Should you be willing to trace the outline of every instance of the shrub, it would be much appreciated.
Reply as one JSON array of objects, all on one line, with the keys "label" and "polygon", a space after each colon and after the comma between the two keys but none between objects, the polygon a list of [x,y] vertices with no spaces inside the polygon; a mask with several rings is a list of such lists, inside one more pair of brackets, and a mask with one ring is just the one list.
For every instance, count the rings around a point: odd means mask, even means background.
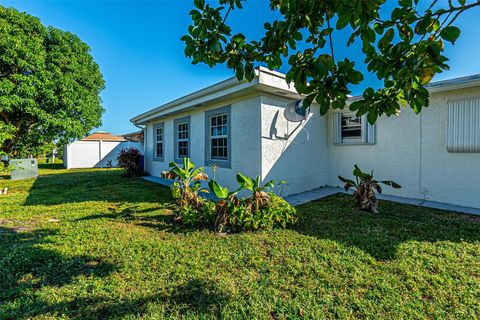
[{"label": "shrub", "polygon": [[284,228],[288,225],[293,224],[297,221],[296,209],[282,198],[272,192],[267,194],[268,196],[268,204],[257,210],[252,210],[252,204],[250,198],[240,200],[240,204],[238,206],[234,206],[229,217],[229,227],[236,231],[242,231],[262,229],[271,229],[276,227],[280,227]]},{"label": "shrub", "polygon": [[390,180],[380,181],[373,179],[373,171],[369,174],[362,172],[358,166],[354,165],[353,175],[355,176],[355,181],[338,176],[341,181],[345,183],[344,187],[347,192],[350,188],[354,188],[353,196],[355,200],[358,207],[369,212],[378,213],[378,201],[375,194],[375,189],[378,193],[382,193],[382,189],[380,185],[381,184],[387,185],[397,189],[402,187],[400,185]]},{"label": "shrub", "polygon": [[196,168],[194,163],[188,158],[183,158],[183,168],[174,162],[169,163],[171,170],[168,172],[162,172],[162,176],[170,179],[174,179],[178,180],[174,182],[171,187],[172,196],[175,200],[178,207],[176,211],[176,221],[180,221],[189,225],[211,222],[213,215],[211,205],[208,204],[208,201],[201,197],[199,193],[205,193],[209,191],[201,186],[201,181],[205,181],[208,180],[208,176],[204,172],[204,168],[200,167]]},{"label": "shrub", "polygon": [[[209,181],[209,188],[221,200],[215,205],[216,215],[215,227],[217,232],[223,232],[227,230],[234,231],[241,231],[263,229],[270,229],[276,227],[285,227],[296,222],[296,210],[282,198],[272,192],[275,185],[275,181],[271,181],[262,186],[260,183],[260,177],[258,176],[254,179],[247,177],[240,173],[236,176],[240,187],[232,192],[226,188],[221,186],[214,180]],[[252,192],[250,197],[239,199],[236,194],[243,188]]]},{"label": "shrub", "polygon": [[144,174],[143,169],[143,157],[139,150],[135,148],[128,148],[126,149],[122,149],[117,159],[119,167],[125,169],[123,176],[128,177],[132,177],[141,176]]},{"label": "shrub", "polygon": [[[272,192],[275,184],[273,180],[261,186],[259,175],[254,180],[240,173],[237,175],[238,189],[233,192],[222,186],[213,178],[208,183],[209,190],[220,200],[216,202],[202,198],[199,194],[210,192],[201,186],[201,182],[209,179],[205,173],[203,167],[196,168],[189,158],[184,158],[182,167],[174,162],[170,163],[171,170],[167,172],[162,172],[162,177],[176,180],[171,187],[172,196],[177,201],[176,220],[186,225],[205,225],[214,226],[216,231],[220,233],[237,231],[242,231],[262,229],[270,229],[276,227],[284,227],[297,221],[296,210],[282,198]],[[251,191],[251,195],[246,198],[238,198],[236,194],[243,189]],[[285,184],[281,181],[280,185]]]}]

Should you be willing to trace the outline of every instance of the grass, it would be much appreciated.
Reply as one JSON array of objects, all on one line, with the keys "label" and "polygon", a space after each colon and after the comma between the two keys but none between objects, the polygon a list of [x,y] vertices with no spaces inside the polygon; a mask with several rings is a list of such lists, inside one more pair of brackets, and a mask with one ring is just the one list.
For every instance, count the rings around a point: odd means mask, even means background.
[{"label": "grass", "polygon": [[291,229],[218,236],[210,230],[185,228],[172,223],[172,202],[167,189],[142,180],[121,178],[119,171],[98,169],[67,171],[56,165],[41,165],[42,176],[35,180],[13,181],[0,181],[10,188],[8,196],[0,196],[0,319],[138,319],[215,319],[321,319],[326,318],[479,319],[480,313],[480,219],[476,217],[386,202],[380,202],[381,214],[377,215],[355,211],[349,196],[334,196],[299,207],[300,222]]}]

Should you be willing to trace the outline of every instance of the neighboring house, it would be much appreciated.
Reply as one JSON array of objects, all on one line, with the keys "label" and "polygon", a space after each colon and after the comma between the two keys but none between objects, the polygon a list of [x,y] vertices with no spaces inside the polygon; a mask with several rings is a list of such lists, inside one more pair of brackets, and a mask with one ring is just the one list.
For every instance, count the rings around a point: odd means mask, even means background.
[{"label": "neighboring house", "polygon": [[404,187],[398,190],[385,187],[384,193],[399,196],[422,199],[480,208],[480,192],[477,185],[480,180],[480,75],[433,83],[428,87],[431,94],[430,106],[417,115],[409,108],[404,108],[399,116],[381,116],[373,127],[367,124],[365,117],[358,118],[349,111],[331,111],[325,116],[319,116],[318,106],[312,105],[306,120],[300,124],[287,121],[283,113],[288,102],[303,98],[296,93],[294,86],[288,87],[283,74],[259,67],[252,82],[240,81],[232,78],[183,97],[130,119],[133,124],[145,126],[145,162],[147,173],[158,177],[162,170],[168,170],[169,161],[179,161],[186,156],[190,157],[196,165],[207,167],[207,173],[211,174],[211,165],[217,165],[216,179],[233,190],[236,186],[236,173],[241,172],[250,176],[260,175],[264,182],[271,179],[288,181],[284,194],[293,194],[324,186],[339,186],[338,174],[350,178],[355,163],[364,171],[374,170],[375,176],[381,179],[392,179]]},{"label": "neighboring house", "polygon": [[76,168],[83,168],[106,167],[110,164],[115,167],[118,164],[116,159],[120,151],[125,148],[133,147],[139,149],[143,154],[143,143],[133,142],[126,141],[123,137],[113,135],[107,132],[99,131],[88,136],[83,139],[64,146],[63,161],[65,168],[69,169]]},{"label": "neighboring house", "polygon": [[137,142],[142,142],[143,144],[144,138],[144,132],[142,131],[138,131],[130,133],[126,134],[120,136],[126,140],[124,141]]}]

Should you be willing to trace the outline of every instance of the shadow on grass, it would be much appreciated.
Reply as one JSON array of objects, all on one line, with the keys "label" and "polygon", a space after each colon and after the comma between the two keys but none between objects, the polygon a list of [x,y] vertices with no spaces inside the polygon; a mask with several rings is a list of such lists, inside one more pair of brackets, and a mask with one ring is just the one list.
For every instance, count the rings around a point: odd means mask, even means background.
[{"label": "shadow on grass", "polygon": [[[168,317],[181,318],[187,315],[194,318],[209,318],[220,319],[223,305],[229,300],[228,296],[220,291],[213,283],[205,280],[193,279],[184,284],[174,287],[164,291],[148,295],[125,300],[111,299],[103,297],[85,297],[77,298],[70,302],[52,305],[52,311],[59,311],[71,318],[80,319],[121,319],[127,316],[136,316],[141,317],[153,312],[149,308],[150,305],[160,305],[164,308],[153,308],[151,309],[161,310],[161,317]],[[28,316],[37,316],[40,314],[31,314]]]},{"label": "shadow on grass", "polygon": [[141,208],[138,206],[131,206],[118,209],[116,208],[109,209],[111,213],[90,215],[74,220],[77,222],[101,219],[109,219],[122,221],[133,224],[137,226],[145,227],[153,229],[157,231],[164,231],[172,233],[182,233],[184,234],[201,230],[209,230],[214,231],[214,227],[206,225],[188,226],[183,225],[179,222],[175,221],[175,217],[173,213],[167,214],[166,213],[156,214],[155,212],[166,209],[173,211],[176,208],[172,205],[162,205],[158,207],[148,208]]},{"label": "shadow on grass", "polygon": [[54,163],[56,164],[48,163],[38,163],[38,166],[39,170],[64,170],[65,168],[62,163]]},{"label": "shadow on grass", "polygon": [[[15,229],[0,227],[0,302],[0,319],[30,318],[33,308],[41,313],[46,312],[50,307],[49,303],[32,300],[34,292],[45,287],[51,287],[58,288],[72,283],[76,277],[83,275],[88,276],[103,277],[108,275],[114,270],[114,266],[97,257],[83,255],[70,257],[65,257],[53,250],[46,249],[41,246],[49,243],[48,238],[57,235],[56,231],[50,230],[38,230],[18,233]],[[26,306],[22,301],[31,301]]]},{"label": "shadow on grass", "polygon": [[472,243],[480,241],[480,221],[479,217],[456,213],[401,204],[385,201],[380,201],[380,213],[376,214],[360,211],[354,208],[354,203],[349,195],[334,195],[299,207],[297,207],[300,217],[298,224],[293,229],[300,233],[319,238],[334,240],[348,245],[357,247],[379,260],[386,260],[395,258],[399,244],[410,241],[429,242],[445,241],[456,242],[468,242]]},{"label": "shadow on grass", "polygon": [[167,202],[171,200],[170,194],[168,188],[151,183],[139,178],[127,178],[121,177],[121,171],[117,170],[95,170],[49,174],[40,176],[34,181],[24,205],[30,206],[37,205],[54,205],[92,201],[126,202],[131,203],[146,202],[148,203]]}]

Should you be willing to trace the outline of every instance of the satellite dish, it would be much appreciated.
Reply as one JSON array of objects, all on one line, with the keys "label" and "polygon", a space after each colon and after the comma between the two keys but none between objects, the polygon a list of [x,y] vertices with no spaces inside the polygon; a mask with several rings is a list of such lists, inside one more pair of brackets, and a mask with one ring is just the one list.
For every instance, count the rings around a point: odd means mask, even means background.
[{"label": "satellite dish", "polygon": [[284,116],[288,121],[293,122],[299,122],[305,120],[307,116],[308,112],[308,108],[304,108],[303,105],[303,100],[295,100],[297,101],[289,102],[286,106],[286,107],[284,111]]}]

